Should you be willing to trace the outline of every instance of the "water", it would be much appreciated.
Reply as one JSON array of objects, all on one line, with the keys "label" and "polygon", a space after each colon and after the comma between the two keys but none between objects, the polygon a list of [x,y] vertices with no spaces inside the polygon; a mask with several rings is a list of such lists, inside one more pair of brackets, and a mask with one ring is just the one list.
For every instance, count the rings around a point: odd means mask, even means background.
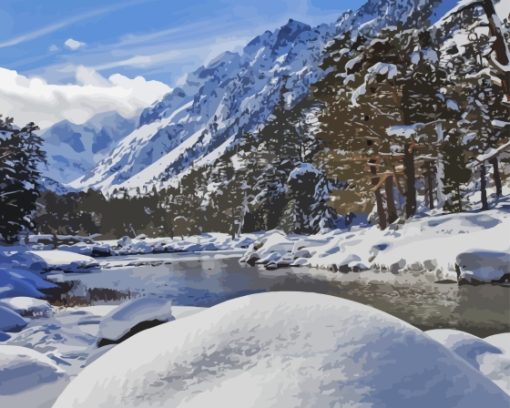
[{"label": "water", "polygon": [[[239,264],[237,258],[224,257],[212,254],[199,256],[190,255],[166,254],[156,256],[136,256],[111,259],[110,266],[117,263],[117,267],[104,268],[100,271],[84,274],[53,274],[51,279],[62,284],[62,291],[51,298],[54,303],[69,305],[119,303],[128,298],[153,295],[172,299],[174,305],[199,306],[208,307],[229,299],[253,293],[272,291],[305,291],[323,293],[348,299],[372,306],[402,319],[424,330],[439,328],[455,328],[483,337],[493,334],[510,331],[510,288],[493,285],[467,286],[434,283],[433,277],[422,274],[399,274],[369,272],[342,274],[303,268],[288,268],[268,271],[261,267],[253,267]],[[150,263],[137,266],[124,266],[131,261]]]}]

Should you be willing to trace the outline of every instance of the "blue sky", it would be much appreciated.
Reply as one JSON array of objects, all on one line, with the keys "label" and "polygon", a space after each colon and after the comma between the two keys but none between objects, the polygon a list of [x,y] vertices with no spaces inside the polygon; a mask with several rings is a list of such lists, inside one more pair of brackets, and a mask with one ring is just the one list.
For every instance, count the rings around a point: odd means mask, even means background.
[{"label": "blue sky", "polygon": [[312,24],[334,21],[345,9],[360,7],[364,0],[260,0],[254,1],[230,0],[73,0],[2,0],[0,6],[0,66],[30,77],[39,76],[52,83],[69,83],[75,81],[76,67],[83,66],[90,67],[106,78],[115,72],[131,77],[141,75],[148,79],[158,80],[172,86],[186,73],[223,51],[238,49],[253,37],[268,29],[273,29],[283,24],[290,18]]}]

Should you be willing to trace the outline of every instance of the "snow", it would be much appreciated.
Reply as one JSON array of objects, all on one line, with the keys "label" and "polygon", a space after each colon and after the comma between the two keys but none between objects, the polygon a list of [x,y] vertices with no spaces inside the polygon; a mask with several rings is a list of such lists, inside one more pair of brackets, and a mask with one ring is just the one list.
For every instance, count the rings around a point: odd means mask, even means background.
[{"label": "snow", "polygon": [[473,335],[456,330],[448,329],[429,330],[425,333],[455,353],[483,374],[490,379],[504,391],[510,395],[510,355],[507,342],[505,347],[498,347],[491,338],[495,338],[497,343],[503,339],[509,341],[510,332],[492,336],[486,339],[481,339]]},{"label": "snow", "polygon": [[0,400],[2,407],[18,407],[43,408],[50,407],[58,395],[64,388],[68,380],[66,374],[53,362],[48,358],[39,352],[23,347],[7,345],[0,345]]},{"label": "snow", "polygon": [[28,251],[27,254],[34,256],[35,260],[34,262],[39,264],[41,262],[45,270],[52,270],[57,269],[72,272],[72,271],[83,270],[99,266],[98,262],[91,257],[67,251],[57,250],[43,250],[37,251]]},{"label": "snow", "polygon": [[24,296],[19,296],[21,297],[16,297],[0,299],[0,305],[5,306],[13,310],[23,316],[28,316],[37,317],[42,316],[47,317],[52,314],[52,307],[47,301]]},{"label": "snow", "polygon": [[[489,282],[499,280],[510,273],[510,247],[508,251],[502,252],[474,249],[460,253],[456,258],[456,263],[460,268],[459,282]],[[510,276],[508,278],[510,281]]]},{"label": "snow", "polygon": [[[268,232],[253,243],[243,256],[241,261],[283,266],[288,265],[302,265],[338,271],[348,271],[370,269],[397,272],[412,271],[433,274],[438,279],[457,279],[456,264],[461,267],[463,281],[475,279],[479,282],[490,282],[501,277],[509,271],[510,244],[508,240],[508,232],[510,228],[510,201],[507,197],[501,199],[494,209],[480,213],[464,213],[443,215],[435,213],[409,220],[405,224],[397,223],[382,231],[376,226],[356,226],[349,230],[336,230],[307,237],[289,236],[277,231]],[[304,239],[298,249],[293,245],[299,239]],[[481,262],[483,267],[477,267]]]},{"label": "snow", "polygon": [[118,341],[126,335],[129,331],[140,323],[152,321],[157,321],[161,323],[170,321],[175,319],[171,310],[171,300],[149,297],[144,298],[134,299],[123,304],[104,317],[99,327],[98,339],[107,339],[113,341]]},{"label": "snow", "polygon": [[490,344],[498,348],[505,354],[510,356],[510,333],[500,333],[502,334],[498,334],[487,337],[484,340]]},{"label": "snow", "polygon": [[54,288],[55,285],[45,280],[38,275],[36,273],[12,266],[0,267],[0,298],[4,298],[20,296],[27,296],[37,298],[43,297],[42,289],[47,289]]},{"label": "snow", "polygon": [[225,302],[195,315],[145,331],[110,350],[83,370],[60,395],[53,407],[138,407],[142,401],[145,406],[158,407],[169,406],[190,407],[212,406],[277,407],[314,406],[373,406],[384,407],[407,406],[444,406],[477,407],[482,404],[496,408],[507,406],[509,399],[499,388],[448,350],[415,328],[393,317],[369,307],[335,297],[310,293],[277,292],[252,295]]},{"label": "snow", "polygon": [[[57,269],[68,272],[83,271],[99,266],[98,262],[91,257],[68,251],[58,250],[34,250],[27,246],[17,246],[9,247],[0,245],[0,267],[4,266],[11,267],[15,266],[21,268],[39,272]],[[32,247],[37,248],[37,245]]]},{"label": "snow", "polygon": [[27,325],[27,321],[21,316],[9,307],[4,306],[0,304],[0,331],[7,332],[14,332],[19,331]]}]

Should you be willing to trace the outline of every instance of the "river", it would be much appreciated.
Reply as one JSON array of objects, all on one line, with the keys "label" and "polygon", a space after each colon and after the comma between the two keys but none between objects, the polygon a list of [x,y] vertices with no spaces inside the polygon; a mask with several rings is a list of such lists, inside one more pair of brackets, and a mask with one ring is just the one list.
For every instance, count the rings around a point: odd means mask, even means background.
[{"label": "river", "polygon": [[410,323],[423,330],[439,328],[455,328],[483,337],[502,332],[510,332],[510,288],[495,285],[461,286],[437,283],[428,275],[407,273],[397,274],[369,271],[348,274],[320,271],[305,267],[280,269],[268,271],[262,267],[239,264],[237,254],[208,253],[204,254],[179,254],[143,255],[109,258],[103,258],[101,270],[82,274],[52,273],[50,279],[61,284],[62,290],[52,296],[50,300],[55,304],[62,305],[104,304],[119,303],[128,298],[150,295],[171,298],[174,305],[208,307],[229,299],[253,293],[272,291],[305,291],[323,293],[356,301],[384,311]]}]

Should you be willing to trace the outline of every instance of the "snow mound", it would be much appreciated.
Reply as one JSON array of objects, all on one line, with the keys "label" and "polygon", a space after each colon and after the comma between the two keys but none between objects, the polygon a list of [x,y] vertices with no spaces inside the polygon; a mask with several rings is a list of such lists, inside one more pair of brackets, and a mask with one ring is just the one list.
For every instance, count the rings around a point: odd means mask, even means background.
[{"label": "snow mound", "polygon": [[15,332],[20,330],[24,328],[28,324],[26,320],[21,316],[13,310],[6,306],[0,305],[0,331],[11,332]]},{"label": "snow mound", "polygon": [[98,346],[101,346],[120,342],[140,331],[169,321],[174,320],[171,309],[171,301],[165,299],[148,297],[144,297],[128,301],[117,308],[103,318],[99,327],[98,339]]},{"label": "snow mound", "polygon": [[461,357],[470,364],[479,370],[479,363],[476,358],[486,353],[502,354],[502,351],[498,348],[475,336],[464,332],[452,329],[436,329],[425,332],[425,333]]},{"label": "snow mound", "polygon": [[54,288],[56,285],[45,280],[33,272],[11,267],[7,269],[0,268],[0,298],[4,298],[20,296],[39,297],[43,297],[43,293],[39,290],[43,289]]},{"label": "snow mound", "polygon": [[64,372],[53,363],[50,359],[38,352],[24,347],[5,345],[0,345],[0,401],[2,407],[20,407],[43,408],[50,407],[57,396],[65,386],[68,380]]},{"label": "snow mound", "polygon": [[469,283],[478,282],[490,282],[504,280],[510,281],[510,251],[504,252],[481,250],[473,249],[460,253],[456,258],[456,263],[459,269],[458,272],[459,274],[458,279],[461,283],[465,282]]},{"label": "snow mound", "polygon": [[13,310],[23,316],[34,317],[47,317],[52,314],[53,311],[51,305],[47,301],[23,296],[18,297],[6,298],[0,300],[0,304],[9,308]]},{"label": "snow mound", "polygon": [[[497,385],[510,396],[510,354],[505,349],[490,343],[490,338],[484,340],[470,334],[456,330],[446,329],[438,329],[425,332],[431,337],[455,353],[478,370]],[[508,341],[510,333],[500,334],[501,335],[491,336],[497,338],[496,342],[503,340],[507,341],[506,346],[508,349]]]},{"label": "snow mound", "polygon": [[507,407],[510,400],[498,387],[448,350],[417,329],[398,319],[370,307],[335,297],[310,293],[277,292],[252,295],[228,301],[189,317],[145,331],[112,349],[83,370],[58,398],[53,408],[84,407],[181,407],[228,406],[257,407],[396,407],[420,406],[463,407]]}]

